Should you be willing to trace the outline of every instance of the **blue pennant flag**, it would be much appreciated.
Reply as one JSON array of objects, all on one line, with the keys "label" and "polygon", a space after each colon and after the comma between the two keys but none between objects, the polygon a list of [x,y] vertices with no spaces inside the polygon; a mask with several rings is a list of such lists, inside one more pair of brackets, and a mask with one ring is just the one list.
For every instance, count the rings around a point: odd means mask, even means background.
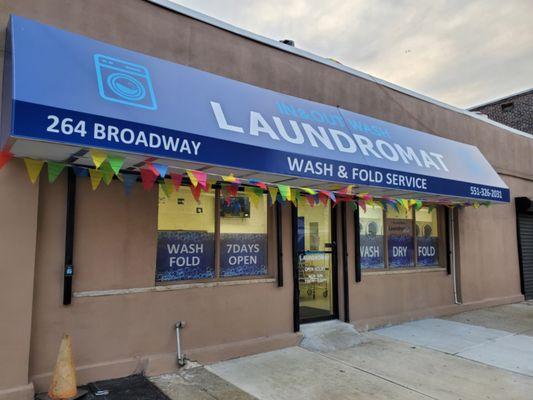
[{"label": "blue pennant flag", "polygon": [[89,176],[89,172],[88,169],[82,167],[76,166],[72,166],[73,171],[76,176],[79,177],[87,177]]},{"label": "blue pennant flag", "polygon": [[123,182],[126,195],[129,195],[133,186],[136,182],[138,178],[138,175],[134,174],[122,174]]},{"label": "blue pennant flag", "polygon": [[152,165],[157,171],[162,178],[164,178],[166,175],[168,168],[168,166],[163,164],[157,163],[152,163]]}]

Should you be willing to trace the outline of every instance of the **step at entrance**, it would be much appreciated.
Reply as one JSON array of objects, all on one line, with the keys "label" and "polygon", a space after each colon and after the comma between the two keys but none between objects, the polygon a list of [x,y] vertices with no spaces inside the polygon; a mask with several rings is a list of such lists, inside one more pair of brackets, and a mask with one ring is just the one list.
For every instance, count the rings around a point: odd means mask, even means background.
[{"label": "step at entrance", "polygon": [[301,332],[304,337],[299,346],[312,351],[323,352],[331,352],[356,346],[362,342],[364,338],[361,334],[357,332],[353,325],[336,320],[305,324],[301,325]]}]

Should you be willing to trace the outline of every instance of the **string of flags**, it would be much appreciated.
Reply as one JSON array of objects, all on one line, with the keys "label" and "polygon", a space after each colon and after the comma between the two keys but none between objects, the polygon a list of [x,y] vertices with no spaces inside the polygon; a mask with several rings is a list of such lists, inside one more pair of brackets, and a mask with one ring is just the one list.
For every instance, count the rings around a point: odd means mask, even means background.
[{"label": "string of flags", "polygon": [[[124,161],[124,157],[94,149],[89,152],[94,168],[58,162],[23,158],[30,181],[35,185],[46,163],[48,181],[53,184],[66,168],[71,168],[77,177],[89,177],[92,189],[96,191],[103,181],[108,187],[115,176],[123,183],[125,194],[129,195],[140,177],[144,190],[151,190],[157,182],[164,195],[168,198],[181,187],[185,177],[189,179],[191,192],[196,201],[200,202],[202,192],[209,192],[214,184],[219,183],[225,200],[229,203],[242,187],[252,204],[257,205],[266,191],[273,205],[276,201],[291,202],[297,206],[299,201],[306,201],[311,208],[320,205],[327,206],[329,202],[334,205],[344,202],[350,204],[353,210],[360,208],[366,212],[367,207],[389,209],[399,212],[413,209],[418,211],[425,205],[429,212],[439,204],[452,208],[489,206],[491,202],[451,202],[445,199],[409,199],[384,196],[375,197],[367,192],[354,193],[354,184],[331,191],[264,182],[256,179],[244,179],[231,175],[215,175],[195,170],[185,170],[185,173],[169,172],[168,165],[147,160],[137,173],[121,171]],[[13,158],[13,154],[8,151],[0,151],[0,170]]]}]

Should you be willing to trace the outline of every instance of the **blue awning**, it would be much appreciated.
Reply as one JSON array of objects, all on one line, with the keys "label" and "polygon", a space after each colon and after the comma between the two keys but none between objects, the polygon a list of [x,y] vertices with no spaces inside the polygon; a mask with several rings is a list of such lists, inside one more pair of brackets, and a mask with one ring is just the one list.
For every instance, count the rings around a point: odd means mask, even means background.
[{"label": "blue awning", "polygon": [[121,48],[12,15],[9,30],[12,57],[7,59],[4,93],[3,126],[0,147],[10,142],[15,155],[35,155],[36,143],[55,144],[63,147],[47,147],[47,158],[66,158],[63,149],[97,148],[141,157],[193,163],[341,184],[354,184],[364,187],[454,198],[509,202],[509,189],[476,147],[432,135],[338,108],[279,93]]}]

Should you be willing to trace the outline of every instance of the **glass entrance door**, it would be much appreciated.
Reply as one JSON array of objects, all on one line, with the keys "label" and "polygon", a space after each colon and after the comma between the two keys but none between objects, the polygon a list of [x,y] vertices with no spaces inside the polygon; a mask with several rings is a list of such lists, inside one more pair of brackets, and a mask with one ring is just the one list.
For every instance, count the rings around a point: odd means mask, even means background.
[{"label": "glass entrance door", "polygon": [[334,255],[335,247],[331,226],[331,208],[318,205],[311,207],[308,203],[300,202],[297,209],[297,245],[298,267],[299,301],[299,307],[300,323],[336,318],[336,289],[334,269]]}]

